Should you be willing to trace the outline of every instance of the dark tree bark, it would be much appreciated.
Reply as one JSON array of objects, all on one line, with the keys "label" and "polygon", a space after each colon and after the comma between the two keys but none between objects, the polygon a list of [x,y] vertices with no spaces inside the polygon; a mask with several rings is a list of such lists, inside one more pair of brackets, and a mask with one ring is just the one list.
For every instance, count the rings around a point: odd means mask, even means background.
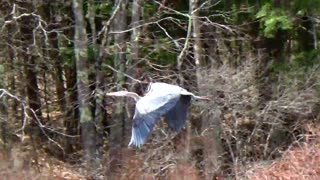
[{"label": "dark tree bark", "polygon": [[[5,150],[4,153],[8,153],[7,152],[8,148],[7,146],[8,142],[7,143],[8,129],[8,110],[9,112],[8,104],[8,100],[6,95],[0,98],[0,139],[1,143],[0,143],[3,150]],[[5,88],[9,85],[5,83],[7,78],[8,78],[7,72],[10,72],[6,65],[5,64],[3,70],[4,71],[0,70],[0,89],[7,89]],[[1,90],[0,93],[3,93]],[[8,154],[4,154],[6,155]]]},{"label": "dark tree bark", "polygon": [[[21,60],[24,65],[25,80],[26,86],[26,91],[28,99],[28,104],[31,109],[36,113],[34,114],[30,112],[32,119],[33,117],[32,126],[36,126],[37,124],[35,119],[41,119],[42,117],[41,102],[38,84],[38,78],[37,80],[38,73],[37,62],[37,58],[33,44],[34,44],[35,38],[32,33],[38,22],[38,21],[35,17],[30,15],[31,16],[27,16],[21,17],[20,22],[20,29],[22,46],[21,55],[20,53]],[[32,4],[25,4],[25,6],[29,6],[27,8],[33,7]]]},{"label": "dark tree bark", "polygon": [[[17,95],[16,94],[17,90],[15,75],[18,71],[15,67],[17,62],[17,51],[15,50],[16,46],[16,43],[12,40],[16,37],[15,36],[13,32],[15,32],[17,27],[10,25],[7,26],[8,30],[7,39],[8,47],[7,45],[8,51],[8,59],[6,63],[6,67],[7,83],[8,81],[7,88],[11,94]],[[16,100],[10,99],[8,101],[9,108],[8,111],[8,118],[11,119],[18,119],[19,117],[17,111],[18,113],[18,103]]]},{"label": "dark tree bark", "polygon": [[[39,91],[38,84],[37,76],[38,72],[36,70],[36,66],[35,61],[36,57],[32,55],[25,55],[27,64],[25,64],[25,69],[27,88],[27,92],[29,107],[35,111],[38,118],[41,118],[42,115],[41,110],[41,104]],[[24,51],[27,51],[27,49],[24,49]]]},{"label": "dark tree bark", "polygon": [[[56,30],[60,28],[63,25],[57,20],[56,16],[61,14],[58,7],[56,3],[52,2],[44,3],[41,9],[42,10],[43,18],[45,18],[49,25],[47,28],[50,33],[47,34],[47,42],[43,42],[46,46],[46,52],[49,58],[49,62],[53,64],[53,70],[51,71],[49,70],[53,77],[57,100],[61,116],[56,120],[61,122],[65,126],[64,133],[71,135],[76,135],[77,133],[76,128],[77,130],[78,119],[75,115],[75,113],[70,113],[68,117],[68,112],[74,112],[78,110],[78,106],[72,104],[77,104],[77,94],[69,96],[71,101],[70,106],[67,106],[67,99],[66,94],[67,94],[65,85],[63,64],[64,59],[61,55],[60,45],[65,45],[62,41],[59,45],[59,34]],[[58,136],[61,138],[59,142],[61,141],[64,148],[65,155],[70,154],[73,150],[74,139],[64,136]],[[68,80],[72,82],[72,87],[76,87],[76,78],[70,78],[66,73],[65,76]],[[64,20],[64,23],[67,23],[71,24],[72,23]],[[69,92],[73,93],[73,88],[69,88],[71,89]],[[70,39],[74,36],[70,35]],[[58,153],[60,156],[60,149]]]},{"label": "dark tree bark", "polygon": [[299,22],[301,26],[299,26],[298,31],[298,35],[299,47],[302,52],[310,52],[310,51],[315,49],[315,45],[316,41],[314,27],[315,26],[311,16],[305,15],[300,18],[300,22]]},{"label": "dark tree bark", "polygon": [[64,85],[63,72],[63,67],[62,65],[63,61],[59,53],[58,37],[57,33],[51,33],[51,35],[49,37],[49,41],[51,42],[52,48],[49,53],[50,53],[50,57],[54,60],[54,65],[55,69],[54,73],[55,77],[55,87],[57,94],[58,101],[60,108],[60,112],[64,115],[66,115],[66,108],[67,110],[66,103],[66,89]]},{"label": "dark tree bark", "polygon": [[[76,135],[80,134],[79,131],[78,127],[80,114],[79,110],[78,101],[77,82],[76,71],[76,65],[74,60],[70,64],[65,66],[64,68],[66,79],[66,90],[68,95],[66,99],[66,115],[67,117],[64,122],[64,125],[66,129],[66,134],[72,135]],[[74,142],[66,142],[66,150],[65,148],[66,153],[70,153],[74,150],[72,144],[77,144]]]},{"label": "dark tree bark", "polygon": [[[61,65],[65,74],[66,95],[65,99],[66,103],[66,118],[64,121],[65,130],[66,134],[73,135],[79,135],[80,133],[79,124],[79,120],[80,116],[78,99],[77,82],[77,72],[76,63],[74,59],[73,60],[73,55],[66,54],[61,57]],[[65,146],[65,150],[67,154],[71,153],[74,149],[75,145],[79,145],[79,141],[76,141],[73,139],[66,138]],[[75,32],[70,29],[68,29],[63,32],[69,39],[73,39]],[[73,49],[73,44],[68,41],[62,41],[60,46],[64,46],[67,49]],[[67,6],[65,11],[61,12],[68,14],[68,17],[73,17],[72,8],[71,3],[70,6]],[[68,19],[64,19],[61,24],[62,27],[68,26],[73,23]],[[63,63],[67,61],[69,63]],[[58,61],[57,64],[55,65],[59,65]],[[62,89],[62,83],[61,86]]]},{"label": "dark tree bark", "polygon": [[60,13],[57,9],[58,9],[57,4],[50,2],[46,3],[44,3],[41,10],[47,22],[51,23],[50,24],[47,28],[51,32],[47,34],[48,40],[48,42],[43,43],[47,45],[46,48],[48,51],[48,56],[53,63],[54,69],[52,73],[54,78],[55,85],[55,89],[57,93],[57,97],[60,110],[61,113],[65,115],[66,109],[66,99],[65,92],[66,94],[66,89],[64,85],[63,72],[63,60],[60,53],[59,44],[59,37],[58,35],[59,33],[55,31],[61,27],[61,26],[57,20],[56,16],[61,14]]}]

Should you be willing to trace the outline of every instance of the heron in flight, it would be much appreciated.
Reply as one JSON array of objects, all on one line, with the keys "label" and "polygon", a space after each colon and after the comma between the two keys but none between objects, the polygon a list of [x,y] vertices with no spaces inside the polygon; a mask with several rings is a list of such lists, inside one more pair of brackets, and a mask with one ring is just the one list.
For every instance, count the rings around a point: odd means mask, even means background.
[{"label": "heron in flight", "polygon": [[163,116],[169,127],[178,132],[179,132],[185,124],[187,116],[187,111],[193,97],[195,99],[209,100],[207,97],[197,96],[190,92],[178,86],[165,83],[156,82],[158,83],[151,83],[148,87],[147,94],[143,97],[141,97],[137,94],[133,92],[123,91],[112,92],[105,94],[108,96],[125,96],[133,98],[136,102],[135,108],[135,112],[133,118],[131,139],[128,146],[133,145],[137,147],[141,147],[145,142],[152,130],[157,121]]}]

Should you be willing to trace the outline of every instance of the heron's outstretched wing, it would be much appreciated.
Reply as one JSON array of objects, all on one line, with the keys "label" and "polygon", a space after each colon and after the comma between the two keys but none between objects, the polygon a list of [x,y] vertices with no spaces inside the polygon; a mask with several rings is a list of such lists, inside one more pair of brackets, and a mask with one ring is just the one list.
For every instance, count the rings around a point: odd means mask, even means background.
[{"label": "heron's outstretched wing", "polygon": [[174,107],[165,114],[165,119],[169,126],[171,128],[178,132],[181,130],[181,129],[185,124],[187,117],[187,113],[189,105],[190,107],[191,101],[191,96],[185,95],[181,95],[178,101]]},{"label": "heron's outstretched wing", "polygon": [[129,145],[133,145],[139,147],[143,144],[148,136],[152,130],[155,124],[160,118],[162,116],[172,109],[177,103],[180,97],[180,94],[174,93],[168,93],[164,91],[152,91],[144,97],[137,102],[136,107],[135,114],[133,118],[132,133],[131,139]]}]

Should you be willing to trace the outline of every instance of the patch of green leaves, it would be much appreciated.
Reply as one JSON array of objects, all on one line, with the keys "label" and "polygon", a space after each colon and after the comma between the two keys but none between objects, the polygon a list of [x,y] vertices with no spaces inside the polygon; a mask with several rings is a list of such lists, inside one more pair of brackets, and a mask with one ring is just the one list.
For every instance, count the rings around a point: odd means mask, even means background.
[{"label": "patch of green leaves", "polygon": [[113,9],[114,8],[113,3],[109,2],[104,2],[106,3],[103,3],[96,5],[96,14],[100,16],[108,16],[112,13]]},{"label": "patch of green leaves", "polygon": [[318,54],[320,53],[319,50],[316,49],[308,52],[301,52],[296,55],[293,62],[294,66],[303,67],[301,66],[310,67],[318,63],[319,63],[319,56]]},{"label": "patch of green leaves", "polygon": [[256,18],[260,19],[260,27],[262,31],[262,35],[267,38],[273,38],[275,34],[276,34],[278,30],[291,30],[292,28],[292,24],[288,17],[283,9],[276,8],[272,7],[272,5],[268,3],[265,3],[260,10],[256,15]]},{"label": "patch of green leaves", "polygon": [[60,54],[63,60],[64,66],[71,67],[75,61],[74,51],[74,47],[72,45],[74,44],[70,43],[66,46],[61,46],[60,49]]},{"label": "patch of green leaves", "polygon": [[154,16],[155,12],[157,12],[157,8],[158,8],[156,4],[155,3],[151,3],[148,1],[147,1],[143,3],[143,6],[142,17],[147,19]]},{"label": "patch of green leaves", "polygon": [[172,49],[172,45],[168,39],[166,38],[162,38],[158,40],[158,42],[154,48],[154,50],[152,54],[151,53],[151,58],[153,59],[155,63],[162,65],[167,65],[176,63],[177,53],[169,50],[167,49]]},{"label": "patch of green leaves", "polygon": [[295,8],[301,10],[309,11],[311,10],[318,11],[318,10],[320,7],[320,1],[318,0],[295,0],[293,1],[292,2],[292,3],[294,7]]}]

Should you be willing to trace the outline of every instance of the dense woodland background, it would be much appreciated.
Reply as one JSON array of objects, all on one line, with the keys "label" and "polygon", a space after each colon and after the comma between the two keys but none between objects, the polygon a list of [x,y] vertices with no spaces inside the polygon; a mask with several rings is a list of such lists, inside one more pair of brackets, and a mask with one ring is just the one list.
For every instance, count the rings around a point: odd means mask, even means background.
[{"label": "dense woodland background", "polygon": [[[0,5],[0,108],[0,175],[9,179],[206,179],[247,179],[288,178],[317,179],[320,175],[320,157],[319,98],[320,94],[319,45],[320,0],[250,0],[236,1],[224,0],[75,0],[71,1],[57,0],[53,1],[27,0],[1,0]],[[190,110],[186,127],[178,134],[169,129],[165,123],[159,122],[146,144],[140,149],[127,147],[131,132],[131,120],[135,104],[131,99],[106,97],[104,93],[125,88],[143,95],[149,81],[177,84],[199,95],[209,96],[212,100],[208,102],[194,102]]]}]

